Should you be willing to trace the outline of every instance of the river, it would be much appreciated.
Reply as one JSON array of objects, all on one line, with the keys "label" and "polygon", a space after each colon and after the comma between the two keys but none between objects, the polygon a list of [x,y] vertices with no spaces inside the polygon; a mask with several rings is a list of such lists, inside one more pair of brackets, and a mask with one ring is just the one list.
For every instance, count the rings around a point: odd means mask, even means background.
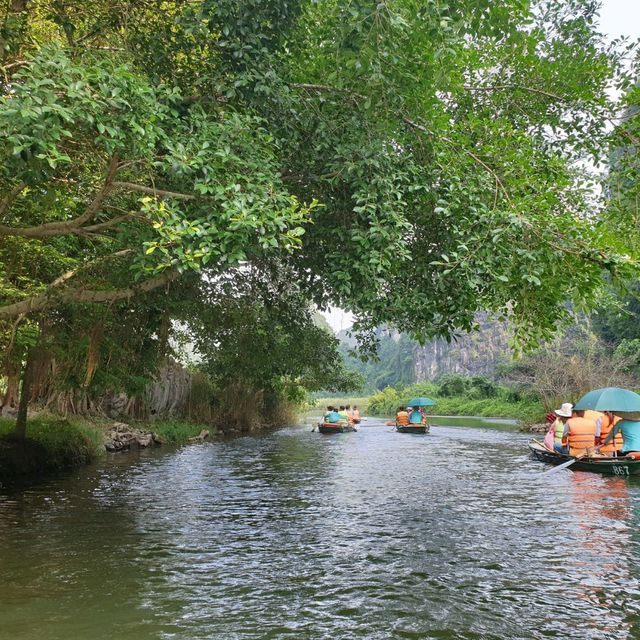
[{"label": "river", "polygon": [[546,476],[544,465],[528,458],[526,435],[502,429],[436,426],[426,435],[399,434],[380,424],[360,427],[358,433],[324,436],[304,426],[168,451],[158,450],[120,456],[28,486],[0,488],[0,639],[5,640],[132,640],[425,638],[483,640],[543,638],[640,639],[640,483],[567,470]]}]

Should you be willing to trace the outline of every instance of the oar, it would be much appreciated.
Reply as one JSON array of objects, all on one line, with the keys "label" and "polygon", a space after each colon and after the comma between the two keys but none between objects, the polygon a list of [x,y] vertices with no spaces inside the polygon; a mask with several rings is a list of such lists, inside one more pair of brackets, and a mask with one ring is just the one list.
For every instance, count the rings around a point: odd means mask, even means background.
[{"label": "oar", "polygon": [[573,464],[583,456],[580,456],[580,457],[572,459],[560,465],[555,466],[552,468],[544,472],[543,475],[549,475],[554,473],[562,469],[563,469],[567,468]]},{"label": "oar", "polygon": [[588,457],[599,451],[601,447],[593,447],[591,452],[588,449],[587,452],[568,461],[560,465],[556,466],[551,469],[544,472],[543,475],[549,475],[554,473],[562,469],[567,468],[584,457]]}]

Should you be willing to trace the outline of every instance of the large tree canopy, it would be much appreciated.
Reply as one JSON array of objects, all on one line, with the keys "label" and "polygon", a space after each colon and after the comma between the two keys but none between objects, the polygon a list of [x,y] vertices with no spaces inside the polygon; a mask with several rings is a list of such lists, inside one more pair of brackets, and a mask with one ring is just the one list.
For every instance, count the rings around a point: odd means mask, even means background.
[{"label": "large tree canopy", "polygon": [[522,344],[550,335],[565,313],[565,301],[589,305],[601,285],[603,269],[620,278],[635,265],[634,256],[612,250],[607,226],[596,223],[602,197],[588,170],[610,157],[610,123],[616,112],[607,89],[628,89],[632,75],[623,65],[631,50],[605,43],[594,25],[597,5],[590,0],[452,0],[448,2],[416,0],[275,0],[11,1],[1,31],[4,78],[0,106],[0,298],[0,319],[33,318],[63,304],[123,301],[198,270],[214,278],[241,263],[278,259],[300,283],[301,295],[321,306],[337,304],[356,313],[364,333],[385,322],[420,337],[450,334],[473,327],[475,313],[483,308],[511,319]]}]

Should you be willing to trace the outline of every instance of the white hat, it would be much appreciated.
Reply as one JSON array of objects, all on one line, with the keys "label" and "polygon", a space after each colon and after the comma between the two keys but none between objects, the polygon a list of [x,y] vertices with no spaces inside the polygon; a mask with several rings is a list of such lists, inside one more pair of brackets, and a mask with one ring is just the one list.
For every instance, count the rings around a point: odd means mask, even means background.
[{"label": "white hat", "polygon": [[560,409],[554,410],[554,413],[559,416],[564,417],[570,418],[572,416],[573,404],[569,403],[563,403]]}]

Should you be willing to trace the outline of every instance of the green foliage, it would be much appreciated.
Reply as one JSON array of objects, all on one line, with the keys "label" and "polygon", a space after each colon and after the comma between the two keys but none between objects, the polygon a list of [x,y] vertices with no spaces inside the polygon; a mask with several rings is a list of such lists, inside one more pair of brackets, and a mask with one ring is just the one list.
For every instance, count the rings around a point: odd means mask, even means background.
[{"label": "green foliage", "polygon": [[[452,3],[419,0],[305,2],[242,0],[150,3],[46,0],[9,16],[1,32],[4,79],[0,105],[0,316],[3,353],[11,343],[14,319],[37,326],[41,341],[60,354],[79,335],[63,373],[70,386],[142,387],[167,350],[156,316],[186,322],[204,359],[202,365],[219,388],[236,383],[273,390],[288,384],[313,389],[353,388],[358,381],[339,362],[335,342],[311,322],[309,307],[339,305],[358,314],[355,330],[363,347],[375,346],[378,326],[390,326],[421,341],[474,328],[477,310],[489,310],[512,321],[518,345],[535,346],[570,318],[570,308],[594,305],[606,271],[614,282],[637,276],[636,153],[638,118],[630,118],[612,135],[608,127],[617,110],[608,89],[615,84],[631,110],[637,103],[636,69],[625,66],[637,50],[625,43],[606,44],[594,26],[596,6],[591,0],[464,0]],[[104,333],[101,358],[143,346],[129,376],[121,366],[88,374],[93,357],[83,316],[89,304],[117,302],[102,322]],[[395,375],[411,383],[408,342],[375,375],[375,384],[385,385]],[[615,151],[618,163],[606,193],[617,196],[601,217],[606,200],[589,168],[610,160]],[[176,290],[144,298],[134,313],[124,312],[133,297],[180,277]],[[22,359],[26,343],[19,332],[11,358]],[[471,385],[477,397],[494,393],[488,384]],[[246,273],[259,274],[248,288]]]},{"label": "green foliage", "polygon": [[220,387],[242,381],[257,388],[282,391],[290,399],[299,395],[298,386],[310,391],[322,389],[347,391],[362,386],[362,377],[346,369],[336,349],[338,339],[314,323],[314,316],[305,298],[282,265],[266,265],[262,268],[244,268],[220,277],[215,281],[201,283],[202,301],[184,309],[184,319],[189,323],[196,349],[203,362],[198,366]]},{"label": "green foliage", "polygon": [[[410,399],[417,396],[426,396],[436,400],[436,405],[427,410],[436,415],[454,415],[515,418],[528,422],[541,422],[545,414],[544,406],[537,396],[517,396],[510,387],[497,385],[480,377],[466,378],[453,373],[442,377],[440,383],[420,383],[396,388],[388,387],[370,397],[368,401],[368,410],[372,415],[393,416],[399,406],[406,406]],[[481,397],[482,389],[485,389],[485,396]]]},{"label": "green foliage", "polygon": [[166,443],[179,445],[187,442],[189,438],[197,436],[203,429],[215,434],[215,429],[209,424],[199,424],[195,422],[188,422],[183,420],[165,419],[160,420],[156,420],[150,425],[145,425],[144,428],[148,428],[160,436]]}]

